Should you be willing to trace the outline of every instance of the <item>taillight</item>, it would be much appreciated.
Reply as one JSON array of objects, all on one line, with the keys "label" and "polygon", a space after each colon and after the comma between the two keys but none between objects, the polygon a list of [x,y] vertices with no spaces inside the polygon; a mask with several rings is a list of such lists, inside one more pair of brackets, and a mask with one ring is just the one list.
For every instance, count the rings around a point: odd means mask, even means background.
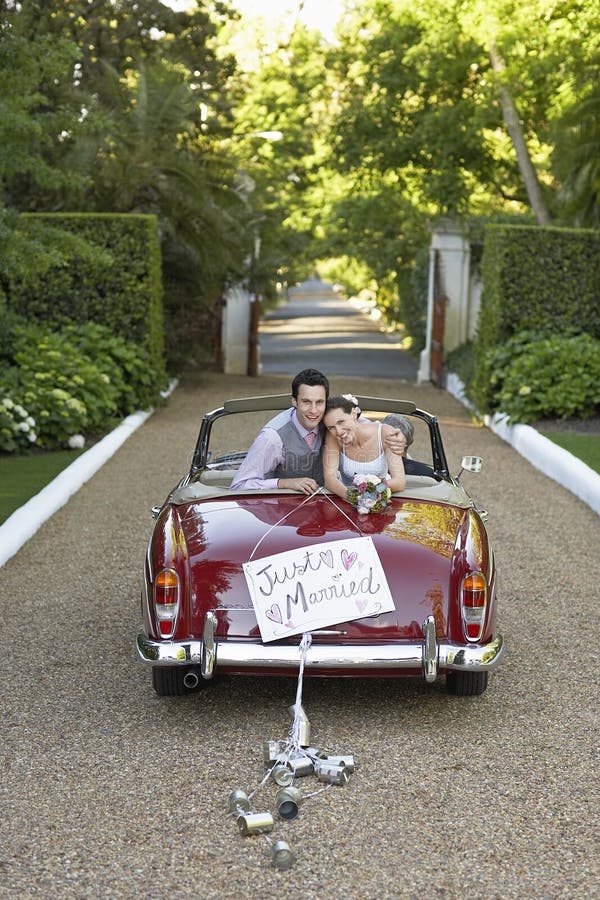
[{"label": "taillight", "polygon": [[461,590],[461,607],[464,633],[468,641],[477,641],[481,636],[483,629],[487,604],[487,581],[481,572],[471,572],[463,578]]},{"label": "taillight", "polygon": [[162,569],[157,575],[154,584],[154,609],[160,636],[166,638],[171,637],[174,631],[180,602],[180,584],[179,577],[174,569]]}]

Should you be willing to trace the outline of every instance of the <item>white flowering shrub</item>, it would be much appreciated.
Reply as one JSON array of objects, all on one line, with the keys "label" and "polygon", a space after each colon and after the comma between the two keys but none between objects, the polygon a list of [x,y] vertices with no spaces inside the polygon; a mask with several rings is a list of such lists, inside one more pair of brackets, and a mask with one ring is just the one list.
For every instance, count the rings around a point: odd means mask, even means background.
[{"label": "white flowering shrub", "polygon": [[3,406],[0,415],[0,451],[15,452],[33,444],[48,449],[63,447],[79,448],[84,445],[86,435],[102,435],[121,418],[139,408],[146,408],[157,401],[156,382],[147,351],[127,342],[104,327],[93,323],[67,326],[50,333],[45,326],[13,320],[8,332],[0,342],[0,382],[7,406]]},{"label": "white flowering shrub", "polygon": [[13,452],[27,448],[34,444],[37,439],[36,424],[34,419],[22,405],[16,402],[9,396],[0,397],[0,452]]}]

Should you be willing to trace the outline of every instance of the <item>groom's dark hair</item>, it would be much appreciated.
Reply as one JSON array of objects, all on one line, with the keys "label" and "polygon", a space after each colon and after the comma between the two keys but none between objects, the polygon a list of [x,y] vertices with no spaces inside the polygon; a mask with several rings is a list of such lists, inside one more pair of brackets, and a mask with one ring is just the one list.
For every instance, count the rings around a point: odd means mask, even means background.
[{"label": "groom's dark hair", "polygon": [[295,377],[292,382],[292,395],[296,400],[298,396],[299,387],[303,384],[310,386],[317,386],[322,385],[325,389],[326,397],[329,397],[329,381],[323,373],[315,369],[310,368],[300,371]]}]

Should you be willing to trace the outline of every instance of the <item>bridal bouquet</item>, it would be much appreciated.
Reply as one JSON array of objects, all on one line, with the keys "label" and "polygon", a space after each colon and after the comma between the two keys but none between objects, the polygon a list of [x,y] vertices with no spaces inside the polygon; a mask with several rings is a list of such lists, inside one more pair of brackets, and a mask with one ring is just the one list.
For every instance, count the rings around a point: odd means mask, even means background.
[{"label": "bridal bouquet", "polygon": [[365,475],[359,474],[354,477],[353,486],[348,489],[347,500],[356,507],[359,514],[365,514],[379,512],[383,510],[388,506],[392,493],[385,480],[376,475],[369,474]]}]

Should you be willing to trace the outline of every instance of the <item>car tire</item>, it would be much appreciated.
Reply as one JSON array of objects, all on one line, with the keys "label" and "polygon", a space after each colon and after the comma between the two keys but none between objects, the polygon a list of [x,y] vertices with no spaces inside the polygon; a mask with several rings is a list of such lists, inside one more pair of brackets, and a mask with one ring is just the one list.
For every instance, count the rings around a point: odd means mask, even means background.
[{"label": "car tire", "polygon": [[179,667],[169,667],[159,666],[152,669],[152,675],[153,687],[158,696],[183,696],[198,691],[203,681],[200,676],[197,685],[190,687],[184,683],[184,677],[195,670]]},{"label": "car tire", "polygon": [[449,673],[446,675],[446,686],[448,693],[457,696],[475,696],[483,694],[487,687],[488,683],[488,672],[480,672],[458,671]]}]

